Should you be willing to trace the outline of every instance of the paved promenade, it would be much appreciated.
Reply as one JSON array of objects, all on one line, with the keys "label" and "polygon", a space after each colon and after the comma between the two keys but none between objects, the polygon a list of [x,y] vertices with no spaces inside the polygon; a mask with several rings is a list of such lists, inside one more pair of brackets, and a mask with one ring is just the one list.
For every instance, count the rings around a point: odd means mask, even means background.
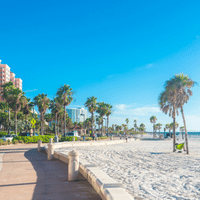
[{"label": "paved promenade", "polygon": [[37,144],[31,144],[27,145],[12,145],[0,147],[0,200],[43,200],[75,200],[80,199],[95,200],[99,200],[101,199],[95,191],[87,181],[80,175],[79,181],[70,182],[69,183],[67,179],[68,175],[67,173],[68,169],[66,164],[58,160],[47,161],[47,156],[45,153],[37,152]]}]

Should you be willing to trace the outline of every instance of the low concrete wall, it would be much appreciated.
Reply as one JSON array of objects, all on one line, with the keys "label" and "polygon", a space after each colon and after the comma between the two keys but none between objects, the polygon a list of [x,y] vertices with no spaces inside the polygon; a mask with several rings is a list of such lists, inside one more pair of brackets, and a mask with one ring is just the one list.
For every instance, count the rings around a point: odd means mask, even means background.
[{"label": "low concrete wall", "polygon": [[[79,171],[88,181],[93,187],[103,200],[133,200],[134,198],[126,192],[121,183],[119,183],[115,180],[110,177],[104,172],[101,170],[95,165],[90,163],[84,159],[79,158]],[[115,144],[126,143],[126,140],[121,140],[99,141],[69,142],[54,143],[53,145],[54,151],[54,158],[58,159],[68,164],[69,162],[69,158],[67,154],[58,152],[59,151],[55,149],[62,148],[76,146],[82,146],[103,145],[108,145]],[[133,138],[129,138],[128,141],[137,141]],[[44,148],[46,152],[48,151],[47,146],[44,147]]]},{"label": "low concrete wall", "polygon": [[[84,141],[68,142],[64,142],[54,143],[54,149],[69,147],[84,146],[93,146],[108,145],[115,144],[126,143],[126,140],[124,139],[120,139],[122,140],[108,140],[102,141],[104,140],[100,141]],[[134,138],[128,138],[128,141],[136,141],[136,139]]]},{"label": "low concrete wall", "polygon": [[[88,181],[93,187],[103,200],[133,200],[134,198],[129,195],[122,186],[122,185],[123,184],[119,183],[110,177],[108,175],[93,164],[89,163],[85,160],[84,159],[80,159],[79,164],[79,171]],[[69,161],[68,155],[54,151],[54,157],[66,163],[70,162]]]}]

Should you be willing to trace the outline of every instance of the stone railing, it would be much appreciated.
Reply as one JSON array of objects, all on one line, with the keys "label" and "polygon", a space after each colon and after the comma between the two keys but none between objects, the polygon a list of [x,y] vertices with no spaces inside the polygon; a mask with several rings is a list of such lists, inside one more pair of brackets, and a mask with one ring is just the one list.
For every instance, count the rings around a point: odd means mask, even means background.
[{"label": "stone railing", "polygon": [[[68,153],[62,153],[57,150],[57,149],[66,147],[79,146],[103,145],[107,145],[123,143],[128,142],[125,140],[120,140],[100,141],[68,142],[56,143],[52,143],[52,140],[50,140],[50,143],[46,146],[44,148],[47,153],[48,160],[50,160],[54,158],[58,159],[68,164],[68,180],[70,181],[77,180],[78,176],[77,175],[78,172],[82,174],[88,181],[93,187],[99,195],[103,200],[133,200],[134,198],[128,194],[122,186],[122,184],[117,182],[117,181],[108,176],[106,173],[101,170],[95,165],[90,163],[84,159],[79,158],[78,152],[76,151],[72,151],[67,154]],[[38,150],[40,149],[41,151],[41,142],[38,142]],[[133,138],[129,138],[128,141],[135,141],[135,139]]]}]

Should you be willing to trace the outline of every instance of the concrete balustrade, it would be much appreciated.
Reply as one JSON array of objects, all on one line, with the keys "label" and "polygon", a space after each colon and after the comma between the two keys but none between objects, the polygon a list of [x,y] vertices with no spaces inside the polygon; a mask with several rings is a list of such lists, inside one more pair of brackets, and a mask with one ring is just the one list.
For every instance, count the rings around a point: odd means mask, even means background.
[{"label": "concrete balustrade", "polygon": [[79,155],[78,151],[72,150],[74,151],[69,152],[68,155],[69,160],[68,167],[68,181],[71,181],[78,180],[79,168]]},{"label": "concrete balustrade", "polygon": [[38,151],[40,152],[42,149],[42,141],[40,140],[38,140]]},{"label": "concrete balustrade", "polygon": [[48,145],[47,158],[48,160],[52,160],[54,156],[54,149],[53,138],[50,138],[49,141]]},{"label": "concrete balustrade", "polygon": [[[56,149],[64,147],[80,146],[101,145],[108,145],[115,144],[124,143],[127,141],[125,140],[118,140],[102,141],[72,142],[53,143],[51,139],[48,145],[44,147],[48,155],[48,160],[52,160],[54,158],[53,157],[58,159],[68,164],[68,180],[70,181],[77,180],[78,178],[78,173],[81,173],[88,181],[93,187],[103,200],[133,200],[134,198],[126,192],[121,183],[119,183],[115,180],[110,177],[104,172],[101,170],[95,165],[90,163],[84,159],[80,159],[79,157],[79,153],[75,150],[68,153],[61,153],[56,150]],[[127,140],[131,141],[135,141],[134,137]]]}]

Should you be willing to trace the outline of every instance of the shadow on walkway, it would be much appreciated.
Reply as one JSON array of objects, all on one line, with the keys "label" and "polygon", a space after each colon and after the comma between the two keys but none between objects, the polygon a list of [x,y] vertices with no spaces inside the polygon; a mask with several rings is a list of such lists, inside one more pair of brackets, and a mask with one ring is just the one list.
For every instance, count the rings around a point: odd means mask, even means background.
[{"label": "shadow on walkway", "polygon": [[32,149],[24,153],[25,157],[30,161],[34,168],[37,174],[37,181],[32,200],[75,200],[80,199],[80,200],[84,199],[91,200],[99,200],[101,199],[97,193],[87,181],[80,173],[79,177],[79,181],[68,182],[68,168],[67,164],[62,162],[59,160],[47,161],[47,155],[44,153],[38,152],[37,149]]}]

